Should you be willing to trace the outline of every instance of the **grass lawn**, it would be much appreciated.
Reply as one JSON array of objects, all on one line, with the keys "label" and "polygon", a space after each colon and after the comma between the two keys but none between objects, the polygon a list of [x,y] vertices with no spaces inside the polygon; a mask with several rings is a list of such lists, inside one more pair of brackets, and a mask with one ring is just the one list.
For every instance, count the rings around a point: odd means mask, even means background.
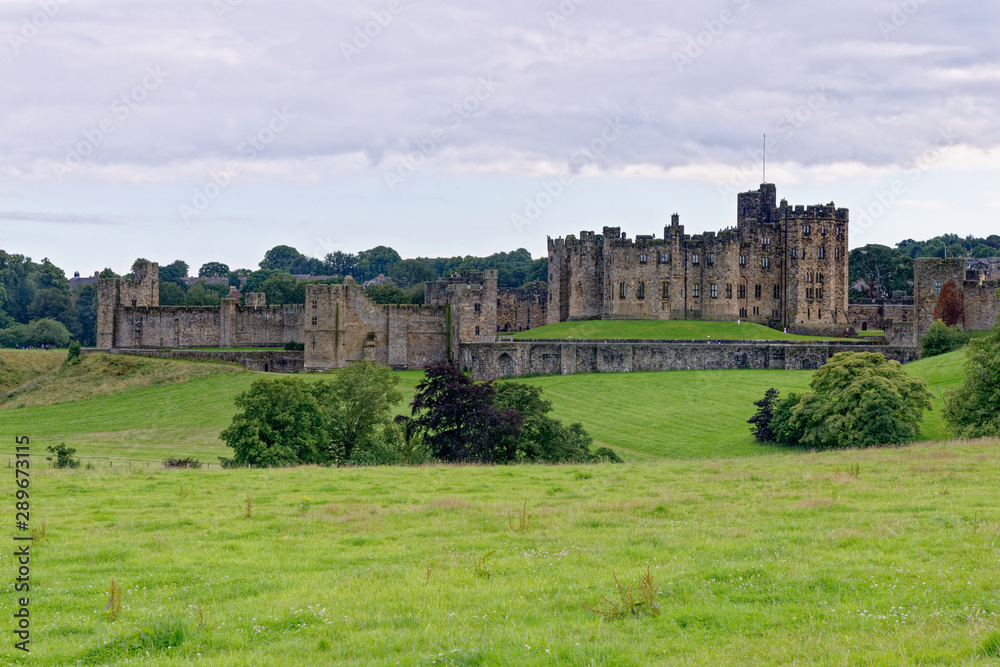
[{"label": "grass lawn", "polygon": [[799,341],[836,340],[841,339],[810,336],[785,335],[781,332],[759,324],[744,322],[737,326],[736,322],[719,322],[686,320],[644,321],[588,320],[549,325],[513,334],[515,339],[565,339],[571,337],[575,339],[656,339],[699,340],[703,339],[750,340],[795,340]]},{"label": "grass lawn", "polygon": [[[109,459],[151,462],[152,466],[168,457],[194,457],[212,463],[232,453],[217,436],[230,422],[235,410],[233,398],[263,374],[245,371],[237,366],[106,355],[86,355],[80,366],[60,368],[33,381],[33,390],[18,392],[0,403],[0,437],[28,434],[43,448],[63,442],[78,450],[78,456],[108,465]],[[811,371],[741,370],[710,370],[538,377],[518,381],[542,386],[545,397],[554,403],[554,415],[568,423],[581,422],[595,440],[594,446],[609,446],[631,457],[708,458],[761,454],[770,450],[754,441],[745,423],[755,410],[753,404],[772,386],[783,392],[807,390]],[[934,410],[926,414],[924,438],[940,440],[948,436],[941,418],[942,391],[961,382],[961,351],[908,364],[908,372],[927,378],[935,395]],[[399,372],[404,403],[397,410],[406,413],[422,371]],[[322,379],[323,375],[302,375],[308,382]]]},{"label": "grass lawn", "polygon": [[[1000,441],[937,443],[892,449],[693,460],[656,460],[617,465],[571,466],[159,471],[31,470],[31,527],[45,532],[31,545],[31,658],[14,651],[10,634],[3,648],[5,664],[48,665],[548,665],[840,665],[995,664],[1000,654],[1000,569],[998,564]],[[604,617],[583,607],[607,608],[603,598],[617,600],[614,580],[634,586],[649,567],[660,615]],[[8,548],[1,557],[7,576],[5,609],[12,614],[14,558]],[[120,611],[113,621],[108,606],[111,581],[122,586]],[[7,516],[13,517],[13,470],[3,487]]]}]

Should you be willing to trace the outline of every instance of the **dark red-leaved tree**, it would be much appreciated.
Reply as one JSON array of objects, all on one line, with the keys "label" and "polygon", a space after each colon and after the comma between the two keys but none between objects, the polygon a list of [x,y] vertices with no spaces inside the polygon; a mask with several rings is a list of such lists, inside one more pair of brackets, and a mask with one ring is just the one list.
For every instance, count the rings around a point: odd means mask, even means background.
[{"label": "dark red-leaved tree", "polygon": [[949,281],[943,285],[934,310],[934,320],[941,320],[946,326],[954,326],[964,323],[964,294],[958,287],[954,281]]},{"label": "dark red-leaved tree", "polygon": [[498,410],[494,404],[496,389],[489,383],[477,383],[453,366],[442,363],[427,369],[425,378],[418,386],[412,405],[412,416],[407,428],[418,428],[422,430],[435,458],[448,461],[471,461],[485,463],[507,463],[514,460],[523,422],[521,415],[513,409]]}]

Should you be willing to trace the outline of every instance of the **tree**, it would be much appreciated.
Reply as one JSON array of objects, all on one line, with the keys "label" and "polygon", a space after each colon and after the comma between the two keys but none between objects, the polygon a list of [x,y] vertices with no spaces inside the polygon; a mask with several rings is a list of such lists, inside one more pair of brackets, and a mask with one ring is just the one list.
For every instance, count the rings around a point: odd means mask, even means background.
[{"label": "tree", "polygon": [[966,350],[966,360],[964,366],[964,380],[961,386],[952,390],[947,394],[944,416],[954,434],[958,437],[968,438],[1000,436],[1000,315],[998,323],[988,336],[971,340]]},{"label": "tree", "polygon": [[323,261],[323,268],[325,273],[332,275],[339,275],[341,276],[354,275],[357,269],[357,257],[352,253],[345,253],[341,251],[336,251],[326,255]]},{"label": "tree", "polygon": [[291,378],[263,378],[253,382],[248,390],[236,396],[235,403],[240,410],[219,437],[235,452],[233,459],[219,459],[225,466],[244,466],[269,467],[327,463],[326,449],[327,417],[321,406],[302,380]]},{"label": "tree", "polygon": [[186,281],[184,280],[187,276],[189,265],[181,260],[176,260],[164,266],[159,266],[159,277],[160,283],[167,282],[172,282],[183,288],[186,288]]},{"label": "tree", "polygon": [[833,355],[826,364],[814,373],[810,387],[812,391],[803,395],[791,394],[775,406],[770,424],[776,443],[818,448],[876,446],[910,442],[917,437],[924,410],[929,409],[931,395],[923,378],[911,378],[897,361],[887,361],[882,354],[845,352]]},{"label": "tree", "polygon": [[392,267],[402,259],[395,250],[386,246],[377,246],[377,247],[358,253],[357,269],[360,276],[354,276],[362,281],[374,278],[381,274],[388,275]]},{"label": "tree", "polygon": [[404,288],[409,288],[421,283],[438,279],[437,274],[426,260],[411,259],[407,259],[394,264],[390,269],[387,275],[398,285]]},{"label": "tree", "polygon": [[585,461],[593,458],[589,450],[592,439],[578,422],[566,428],[560,421],[549,416],[552,406],[551,402],[542,398],[542,389],[537,386],[513,382],[499,382],[494,384],[496,395],[494,404],[498,410],[513,410],[522,416],[523,424],[517,443],[516,458],[520,460],[543,461],[552,463],[568,461]]},{"label": "tree", "polygon": [[285,245],[278,245],[267,251],[259,265],[261,270],[272,270],[289,271],[302,254],[293,247]]},{"label": "tree", "polygon": [[67,290],[54,287],[47,287],[37,291],[33,300],[26,310],[30,320],[49,318],[62,322],[74,337],[78,337],[80,333],[80,324],[77,311]]},{"label": "tree", "polygon": [[964,293],[959,289],[954,281],[949,281],[942,286],[935,308],[933,316],[935,320],[940,320],[947,326],[955,326],[964,323]]},{"label": "tree", "polygon": [[220,262],[209,262],[204,264],[199,268],[198,275],[200,277],[226,277],[230,272],[228,265]]},{"label": "tree", "polygon": [[372,285],[365,289],[365,294],[377,304],[405,304],[410,303],[411,297],[408,292],[395,285],[388,284],[384,285]]},{"label": "tree", "polygon": [[775,404],[777,403],[779,392],[774,388],[769,388],[763,398],[753,404],[759,408],[754,416],[749,419],[747,423],[751,424],[751,431],[758,442],[771,442],[775,440],[775,434],[772,428],[772,422],[774,415]]},{"label": "tree", "polygon": [[97,289],[92,285],[83,285],[76,293],[76,311],[80,326],[80,333],[79,338],[82,343],[89,346],[96,344],[97,308]]},{"label": "tree", "polygon": [[312,393],[326,414],[328,426],[327,456],[336,463],[346,463],[358,451],[372,449],[384,429],[390,425],[394,406],[402,400],[402,395],[395,389],[399,378],[387,367],[368,362],[358,362],[337,373],[332,380],[317,382],[311,388]]},{"label": "tree", "polygon": [[421,430],[434,457],[446,461],[472,461],[486,463],[507,463],[516,459],[517,441],[520,435],[523,420],[515,410],[497,409],[493,402],[497,390],[489,383],[477,383],[453,366],[442,363],[428,369],[424,380],[419,383],[412,404],[411,427]]},{"label": "tree", "polygon": [[273,274],[261,283],[257,291],[265,292],[267,302],[272,305],[287,304],[300,304],[305,303],[305,287],[290,274],[279,272]]},{"label": "tree", "polygon": [[184,288],[173,282],[160,282],[159,287],[159,304],[164,306],[185,305],[187,296]]}]

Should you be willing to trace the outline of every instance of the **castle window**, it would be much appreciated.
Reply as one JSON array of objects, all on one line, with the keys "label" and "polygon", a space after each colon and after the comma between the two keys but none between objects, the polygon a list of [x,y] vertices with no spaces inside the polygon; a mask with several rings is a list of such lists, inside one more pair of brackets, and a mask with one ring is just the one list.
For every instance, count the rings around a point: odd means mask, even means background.
[{"label": "castle window", "polygon": [[816,282],[814,280],[814,273],[811,271],[807,273],[807,282],[810,283]]},{"label": "castle window", "polygon": [[639,255],[639,260],[640,264],[646,264],[647,262],[647,255],[643,253]]},{"label": "castle window", "polygon": [[709,266],[713,266],[714,264],[714,253],[708,253],[707,256],[707,265]]},{"label": "castle window", "polygon": [[315,300],[313,300],[312,303],[312,309],[317,309],[318,307],[318,302]]},{"label": "castle window", "polygon": [[739,265],[741,266],[745,266],[746,264],[746,256],[742,255],[740,256],[739,257]]},{"label": "castle window", "polygon": [[769,258],[767,257],[763,257],[762,260],[762,268],[765,269],[769,269]]},{"label": "castle window", "polygon": [[670,261],[670,253],[666,252],[659,254],[659,260],[661,264],[669,263]]},{"label": "castle window", "polygon": [[811,319],[811,309],[807,309],[807,319]]},{"label": "castle window", "polygon": [[637,298],[640,299],[644,299],[644,282],[639,282],[637,288]]},{"label": "castle window", "polygon": [[479,303],[475,303],[474,306],[474,311],[476,312],[480,312],[481,310],[481,304]]},{"label": "castle window", "polygon": [[816,298],[819,299],[823,299],[823,288],[816,288]]},{"label": "castle window", "polygon": [[[935,291],[936,293],[940,293],[942,288],[942,284],[940,281],[936,281],[935,284]],[[134,299],[133,301],[133,306],[134,304]]]},{"label": "castle window", "polygon": [[745,299],[746,297],[746,285],[739,285],[738,288],[738,298],[741,299]]},{"label": "castle window", "polygon": [[669,299],[669,283],[667,282],[663,282],[662,285],[662,298],[665,299]]},{"label": "castle window", "polygon": [[619,287],[619,298],[621,299],[625,299],[626,297],[626,283],[624,282],[620,282]]},{"label": "castle window", "polygon": [[818,319],[822,319],[822,310],[820,309],[818,309],[817,314]]},{"label": "castle window", "polygon": [[817,276],[816,282],[821,283],[825,282],[824,281],[824,277],[822,273],[818,273]]},{"label": "castle window", "polygon": [[810,233],[810,225],[803,225],[802,230],[803,235],[809,235]]},{"label": "castle window", "polygon": [[798,257],[798,248],[793,248],[792,251],[791,255],[793,259],[797,259]]},{"label": "castle window", "polygon": [[838,246],[836,249],[835,247],[835,260],[839,260],[840,253],[839,248]]},{"label": "castle window", "polygon": [[697,254],[693,254],[692,257],[692,264],[694,265],[698,265],[699,263],[699,255]]},{"label": "castle window", "polygon": [[813,299],[815,291],[814,288],[807,288],[806,291],[806,298],[809,299]]},{"label": "castle window", "polygon": [[768,237],[763,237],[762,240],[762,245],[765,246],[771,245],[770,244],[771,239]]},{"label": "castle window", "polygon": [[732,285],[727,283],[726,288],[726,298],[731,300],[732,296]]},{"label": "castle window", "polygon": [[824,259],[825,257],[825,247],[819,247],[818,250],[818,258],[820,259]]},{"label": "castle window", "polygon": [[315,326],[318,324],[318,320],[316,316],[312,317],[311,322],[312,325]]},{"label": "castle window", "polygon": [[775,299],[780,299],[781,290],[780,285],[775,284],[773,290]]},{"label": "castle window", "polygon": [[501,303],[500,299],[497,299],[497,307],[499,308],[501,307]]},{"label": "castle window", "polygon": [[716,299],[714,298],[718,298],[718,285],[716,284],[712,284],[710,290],[711,288],[711,298]]},{"label": "castle window", "polygon": [[740,317],[745,318],[747,317],[747,309],[745,308],[741,308],[740,311]]},{"label": "castle window", "polygon": [[700,296],[700,286],[696,284],[692,286],[692,297],[695,298],[699,298]]},{"label": "castle window", "polygon": [[[131,298],[131,303],[132,307],[136,307],[137,305],[137,299],[133,298],[132,300]],[[940,291],[939,289],[938,291]]]},{"label": "castle window", "polygon": [[825,235],[825,227],[826,226],[822,225],[820,227],[820,233],[821,235]]},{"label": "castle window", "polygon": [[478,336],[480,335],[480,328],[481,327],[477,326],[475,328],[475,335]]},{"label": "castle window", "polygon": [[761,284],[756,284],[755,287],[755,297],[756,299],[760,299],[762,294],[762,288]]}]

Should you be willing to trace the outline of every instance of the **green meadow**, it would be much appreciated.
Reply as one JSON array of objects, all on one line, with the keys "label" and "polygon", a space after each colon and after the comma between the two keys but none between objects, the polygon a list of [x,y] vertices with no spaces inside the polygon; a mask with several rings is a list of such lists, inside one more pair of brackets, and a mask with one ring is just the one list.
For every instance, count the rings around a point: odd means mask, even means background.
[{"label": "green meadow", "polygon": [[[0,436],[12,458],[15,435],[31,435],[31,582],[32,656],[19,655],[8,633],[4,663],[46,665],[330,665],[799,665],[1000,664],[1000,497],[996,492],[1000,455],[997,441],[950,442],[939,414],[944,390],[961,382],[962,351],[907,365],[908,372],[925,378],[937,398],[925,421],[924,442],[901,448],[812,453],[756,445],[744,423],[767,387],[803,392],[812,374],[806,371],[692,371],[540,377],[521,380],[542,386],[561,420],[582,422],[598,445],[612,446],[629,460],[624,464],[492,467],[435,465],[414,468],[235,470],[163,470],[160,460],[192,455],[209,463],[228,452],[217,436],[234,414],[233,397],[261,375],[227,365],[88,354],[80,365],[63,366],[64,352],[28,359],[4,352]],[[656,590],[656,614],[606,613],[621,605],[616,584],[636,588],[648,571]],[[48,470],[45,446],[64,441],[95,468]],[[13,522],[14,469],[8,468],[0,486]],[[5,577],[2,610],[14,610],[13,574]],[[399,374],[407,401],[421,374]],[[16,571],[11,548],[0,557],[4,572]],[[111,597],[112,582],[121,588],[120,603]]]}]

